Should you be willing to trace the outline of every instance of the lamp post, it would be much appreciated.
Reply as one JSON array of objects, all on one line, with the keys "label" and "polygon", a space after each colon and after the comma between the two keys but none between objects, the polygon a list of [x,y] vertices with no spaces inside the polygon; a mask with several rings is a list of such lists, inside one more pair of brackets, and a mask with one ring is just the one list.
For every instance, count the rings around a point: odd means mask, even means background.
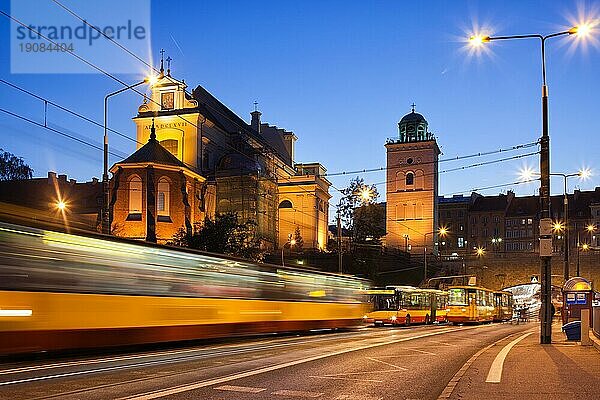
[{"label": "lamp post", "polygon": [[154,84],[156,80],[156,77],[148,77],[141,81],[125,87],[114,92],[107,94],[104,99],[104,136],[103,159],[103,173],[102,177],[103,191],[102,214],[101,224],[102,226],[102,233],[106,234],[110,234],[110,230],[109,205],[110,200],[108,176],[108,130],[107,123],[108,103],[108,99],[113,96],[146,83]]},{"label": "lamp post", "polygon": [[290,249],[290,253],[291,251],[291,247],[296,244],[296,242],[293,238],[292,240],[292,236],[291,232],[288,236],[288,241],[283,245],[281,251],[282,249],[281,256],[282,266],[285,266],[284,259],[284,250],[286,245],[289,245]]},{"label": "lamp post", "polygon": [[586,243],[580,243],[579,238],[579,233],[578,231],[577,250],[577,262],[576,267],[577,265],[576,276],[579,277],[580,275],[580,255],[581,251],[586,251],[589,249],[589,245]]},{"label": "lamp post", "polygon": [[[437,232],[436,231],[432,231],[424,234],[424,247],[423,245],[424,251],[424,282],[428,283],[427,278],[427,249],[426,244],[428,235],[432,235]],[[443,236],[447,235],[447,229],[444,227],[442,227],[437,230],[438,235]]]},{"label": "lamp post", "polygon": [[[501,36],[492,37],[488,36],[473,36],[469,39],[473,45],[481,45],[487,42],[501,40],[526,39],[539,39],[541,46],[542,84],[542,136],[540,140],[540,170],[541,174],[540,181],[541,215],[540,226],[551,226],[550,201],[550,143],[548,125],[548,89],[546,80],[545,44],[548,39],[560,36],[578,34],[582,35],[589,32],[589,26],[585,25],[571,28],[571,29],[546,35],[536,34]],[[540,338],[540,344],[551,344],[551,321],[552,317],[551,306],[551,252],[542,251],[542,244],[552,240],[551,232],[540,231],[541,285],[542,315]]]},{"label": "lamp post", "polygon": [[590,241],[589,245],[590,247],[593,246],[593,241],[594,237],[593,233],[595,232],[596,228],[594,224],[589,224],[586,228],[588,231],[590,235]]}]

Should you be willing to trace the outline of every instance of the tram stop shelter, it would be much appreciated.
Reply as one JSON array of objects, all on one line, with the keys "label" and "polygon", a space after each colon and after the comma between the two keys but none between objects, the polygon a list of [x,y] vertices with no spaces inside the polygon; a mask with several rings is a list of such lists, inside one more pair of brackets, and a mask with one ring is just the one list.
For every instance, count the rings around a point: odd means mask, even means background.
[{"label": "tram stop shelter", "polygon": [[[573,321],[581,321],[581,310],[588,309],[591,317],[592,313],[592,307],[594,299],[594,292],[591,283],[587,280],[581,277],[573,277],[566,282],[562,288],[563,296],[563,302],[562,319],[563,325]],[[590,320],[590,325],[593,323]]]}]

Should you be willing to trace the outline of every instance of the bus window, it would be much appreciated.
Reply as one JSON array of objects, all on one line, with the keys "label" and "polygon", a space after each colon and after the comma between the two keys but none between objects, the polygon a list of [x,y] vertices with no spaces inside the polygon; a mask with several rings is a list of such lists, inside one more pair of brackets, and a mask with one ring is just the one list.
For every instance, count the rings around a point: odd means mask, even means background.
[{"label": "bus window", "polygon": [[398,310],[398,306],[395,295],[374,295],[372,298],[372,303],[373,301],[375,311],[381,311]]}]

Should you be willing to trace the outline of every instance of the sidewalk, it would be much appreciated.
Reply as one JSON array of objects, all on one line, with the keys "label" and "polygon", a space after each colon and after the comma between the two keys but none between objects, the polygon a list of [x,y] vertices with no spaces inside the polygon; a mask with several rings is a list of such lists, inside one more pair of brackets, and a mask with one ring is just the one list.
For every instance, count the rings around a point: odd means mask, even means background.
[{"label": "sidewalk", "polygon": [[[600,352],[596,346],[580,346],[579,342],[567,341],[559,323],[556,319],[553,324],[552,345],[539,345],[539,322],[530,322],[532,328],[503,340],[482,353],[475,359],[458,382],[451,395],[450,399],[484,399],[488,400],[499,399],[600,399]],[[496,383],[486,382],[491,367],[496,357],[507,344],[529,332],[534,332],[515,345],[509,352],[504,361],[500,382]]]}]

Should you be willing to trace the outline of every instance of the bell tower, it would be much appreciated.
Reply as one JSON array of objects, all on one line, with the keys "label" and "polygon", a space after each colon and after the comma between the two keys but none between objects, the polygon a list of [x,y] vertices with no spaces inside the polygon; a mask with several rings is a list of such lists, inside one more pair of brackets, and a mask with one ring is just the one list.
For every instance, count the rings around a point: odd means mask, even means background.
[{"label": "bell tower", "polygon": [[437,253],[438,203],[438,158],[441,153],[434,136],[428,129],[428,124],[425,118],[414,110],[416,105],[412,104],[412,110],[402,118],[398,124],[399,133],[398,137],[388,139],[385,145],[387,154],[386,221],[387,230],[386,241],[387,246],[394,247],[417,254],[430,253]]}]

